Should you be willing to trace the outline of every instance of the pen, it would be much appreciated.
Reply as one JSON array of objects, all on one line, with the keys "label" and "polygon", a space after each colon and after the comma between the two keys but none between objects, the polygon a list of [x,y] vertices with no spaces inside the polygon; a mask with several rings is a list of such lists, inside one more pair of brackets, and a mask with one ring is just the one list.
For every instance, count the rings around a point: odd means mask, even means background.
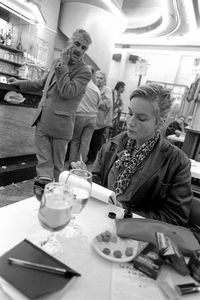
[{"label": "pen", "polygon": [[67,269],[55,267],[41,264],[35,263],[28,261],[23,260],[10,257],[11,258],[8,258],[9,263],[18,266],[33,269],[41,271],[43,271],[56,274],[64,275],[69,271],[65,270]]},{"label": "pen", "polygon": [[81,152],[80,155],[80,161],[83,162],[83,158]]}]

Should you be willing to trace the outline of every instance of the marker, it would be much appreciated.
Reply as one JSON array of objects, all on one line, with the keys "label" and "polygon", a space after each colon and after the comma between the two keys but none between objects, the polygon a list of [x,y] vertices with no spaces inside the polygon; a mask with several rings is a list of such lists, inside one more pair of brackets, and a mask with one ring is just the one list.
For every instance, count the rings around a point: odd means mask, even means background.
[{"label": "marker", "polygon": [[[70,272],[67,269],[50,266],[41,264],[35,263],[28,261],[14,258],[10,257],[11,258],[8,258],[9,263],[14,265],[31,269],[33,269],[46,272],[62,275],[64,275],[68,272]],[[72,273],[71,271],[70,273]]]}]

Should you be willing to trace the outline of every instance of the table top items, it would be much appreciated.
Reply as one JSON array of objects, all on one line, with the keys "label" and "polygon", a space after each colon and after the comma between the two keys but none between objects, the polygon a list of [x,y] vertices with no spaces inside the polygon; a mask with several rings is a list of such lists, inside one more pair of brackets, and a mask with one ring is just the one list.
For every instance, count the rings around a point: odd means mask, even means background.
[{"label": "table top items", "polygon": [[156,239],[155,236],[156,232],[161,232],[165,234],[173,240],[180,248],[184,255],[191,254],[191,252],[199,249],[200,247],[198,242],[191,231],[184,227],[175,225],[152,219],[136,218],[129,218],[127,219],[122,219],[116,220],[117,233],[119,237],[130,238],[138,240],[149,242],[156,243]]},{"label": "table top items", "polygon": [[162,266],[164,262],[158,253],[156,245],[152,243],[148,243],[136,256],[133,260],[133,263],[134,267],[138,269],[144,273],[148,276],[154,279],[156,279],[158,276],[160,272]]},{"label": "table top items", "polygon": [[44,249],[51,254],[55,253],[61,249],[61,244],[56,237],[55,232],[60,231],[66,227],[70,221],[72,217],[72,213],[73,203],[71,196],[66,185],[56,182],[51,182],[45,185],[45,186],[38,213],[38,219],[41,226],[41,232],[35,235],[35,243],[40,247]]},{"label": "table top items", "polygon": [[137,252],[138,245],[137,241],[135,241],[131,239],[126,239],[120,238],[114,233],[107,230],[106,230],[95,237],[92,243],[93,248],[94,248],[99,255],[108,260],[119,263],[122,262],[127,262],[132,260],[135,256]]},{"label": "table top items", "polygon": [[[144,300],[154,298],[152,299],[166,300],[166,296],[159,286],[157,280],[166,282],[172,290],[175,290],[175,286],[182,284],[193,283],[196,281],[189,275],[183,276],[170,266],[163,264],[156,281],[135,268],[132,262],[123,262],[118,260],[126,256],[132,259],[131,255],[133,250],[133,257],[141,251],[147,243],[142,243],[143,247],[140,248],[140,243],[132,236],[123,236],[118,223],[127,223],[132,226],[125,229],[125,233],[130,233],[129,229],[131,228],[138,232],[138,240],[146,240],[146,235],[142,237],[141,227],[145,227],[148,234],[152,220],[142,219],[137,215],[133,215],[133,219],[118,219],[123,217],[123,209],[105,202],[90,198],[87,204],[80,214],[76,215],[75,222],[79,229],[78,233],[69,237],[62,235],[57,235],[58,240],[62,245],[62,249],[54,255],[45,254],[45,259],[40,259],[32,260],[31,257],[26,255],[27,251],[19,251],[17,256],[10,252],[15,246],[19,248],[20,243],[24,244],[24,239],[28,240],[32,242],[31,234],[42,230],[37,218],[33,217],[33,211],[41,206],[41,202],[37,201],[35,197],[7,206],[0,208],[0,235],[1,239],[0,248],[0,252],[1,258],[8,254],[6,264],[8,264],[8,258],[15,258],[25,261],[64,269],[69,267],[82,276],[74,276],[76,281],[70,279],[71,284],[65,284],[63,288],[58,289],[40,297],[40,300],[78,300],[82,299],[93,300],[114,300],[135,299],[140,299]],[[12,299],[23,300],[27,299],[23,294],[16,290],[13,283],[6,283],[0,276],[0,300],[6,300],[12,295]],[[57,276],[63,279],[64,275],[54,274],[43,271],[31,269],[13,264],[9,264],[9,268],[14,268],[19,272],[39,272],[45,276]],[[190,250],[198,249],[189,234],[182,243],[186,245],[190,244]],[[187,296],[189,300],[195,300],[199,299],[198,292]],[[109,218],[109,212],[116,212],[116,219]],[[108,259],[108,257],[116,258],[118,262]],[[139,220],[145,220],[145,222],[138,224]],[[47,256],[51,261],[45,260]],[[155,230],[157,233],[158,229],[156,226]],[[105,247],[109,249],[104,251]]]},{"label": "table top items", "polygon": [[37,200],[40,201],[41,201],[44,191],[45,185],[53,181],[52,180],[52,179],[47,177],[37,176],[34,180],[33,188],[34,194]]},{"label": "table top items", "polygon": [[[0,275],[6,280],[19,290],[25,295],[31,299],[34,299],[40,296],[51,293],[55,292],[63,288],[71,281],[74,276],[80,276],[80,274],[61,262],[40,249],[34,245],[29,241],[25,239],[3,255],[0,259]],[[55,269],[54,271],[45,271],[38,267],[33,268],[29,268],[25,267],[25,263],[23,264],[15,263],[12,261],[20,261],[18,260],[27,261],[33,264],[40,265],[45,265],[50,268]],[[61,274],[55,271],[58,270],[65,270],[65,272]]]},{"label": "table top items", "polygon": [[73,205],[72,212],[75,215],[79,214],[84,208],[86,205],[91,195],[92,185],[92,174],[86,170],[80,169],[71,169],[69,172],[65,182],[65,186],[66,186],[70,195],[71,196]]},{"label": "table top items", "polygon": [[7,92],[4,98],[4,100],[8,102],[8,103],[15,104],[19,104],[25,101],[26,100],[23,96],[23,95],[14,91],[10,91],[8,92]]},{"label": "table top items", "polygon": [[[116,202],[116,196],[114,192],[93,182],[92,183],[91,197],[103,202],[107,203],[109,202],[113,204],[117,203]],[[59,177],[59,182],[64,183],[65,183],[69,175],[69,171],[66,170],[62,172],[61,173]]]}]

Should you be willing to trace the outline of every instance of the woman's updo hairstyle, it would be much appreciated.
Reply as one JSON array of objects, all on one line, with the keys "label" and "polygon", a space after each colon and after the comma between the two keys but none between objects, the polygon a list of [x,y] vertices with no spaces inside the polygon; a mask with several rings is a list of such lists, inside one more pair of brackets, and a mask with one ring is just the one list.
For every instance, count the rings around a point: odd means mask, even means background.
[{"label": "woman's updo hairstyle", "polygon": [[171,95],[169,90],[157,84],[151,84],[147,85],[144,85],[139,87],[133,91],[130,97],[130,101],[131,100],[135,97],[140,97],[147,100],[147,101],[151,102],[154,108],[156,115],[158,121],[162,121],[163,123],[167,117],[170,110],[172,104],[172,100]]}]

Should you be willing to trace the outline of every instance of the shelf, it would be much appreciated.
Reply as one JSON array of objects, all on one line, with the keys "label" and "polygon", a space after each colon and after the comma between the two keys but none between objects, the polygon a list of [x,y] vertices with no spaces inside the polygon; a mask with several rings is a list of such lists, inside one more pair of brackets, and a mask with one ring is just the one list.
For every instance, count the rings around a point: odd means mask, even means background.
[{"label": "shelf", "polygon": [[0,44],[0,48],[14,52],[18,53],[23,55],[23,51],[17,49],[13,47],[7,46],[3,44]]},{"label": "shelf", "polygon": [[23,64],[8,60],[0,57],[0,61],[7,63],[12,64],[19,67],[22,66],[23,66]]},{"label": "shelf", "polygon": [[46,68],[43,66],[38,65],[33,63],[27,62],[25,62],[24,65],[25,65],[39,69],[43,70],[41,71],[46,71]]},{"label": "shelf", "polygon": [[21,79],[21,77],[15,74],[5,72],[1,71],[0,70],[0,74],[4,74],[3,75],[11,77],[15,77]]}]

